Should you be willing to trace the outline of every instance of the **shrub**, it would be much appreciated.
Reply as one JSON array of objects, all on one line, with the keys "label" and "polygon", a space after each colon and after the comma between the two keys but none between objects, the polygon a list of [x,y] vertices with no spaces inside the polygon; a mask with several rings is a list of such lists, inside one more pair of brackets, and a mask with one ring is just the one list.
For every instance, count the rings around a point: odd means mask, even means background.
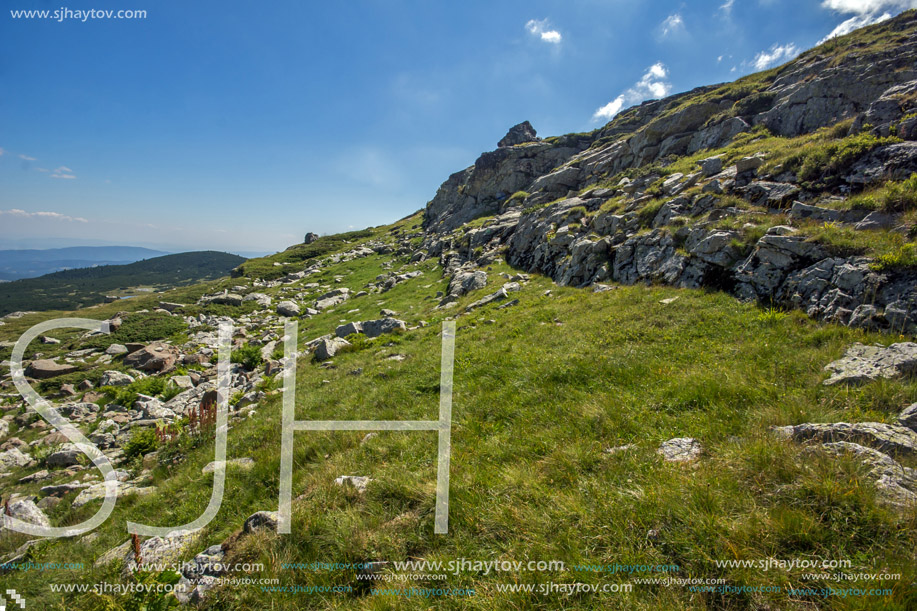
[{"label": "shrub", "polygon": [[846,203],[851,209],[866,210],[882,210],[886,212],[895,213],[905,212],[917,208],[917,172],[905,180],[896,182],[891,180],[880,187],[849,198]]},{"label": "shrub", "polygon": [[255,370],[262,364],[263,360],[260,347],[248,344],[232,352],[230,359],[232,363],[241,364],[247,369],[251,371]]},{"label": "shrub", "polygon": [[166,389],[166,382],[163,378],[155,377],[148,377],[139,379],[127,386],[121,387],[102,387],[106,394],[106,400],[117,404],[130,409],[138,399],[140,394],[155,397],[164,393]]},{"label": "shrub", "polygon": [[133,458],[144,455],[155,450],[158,445],[158,441],[155,429],[151,428],[136,429],[132,434],[131,439],[124,445],[124,453],[127,458]]},{"label": "shrub", "polygon": [[917,244],[910,242],[899,247],[891,252],[879,255],[871,266],[872,269],[879,271],[917,267]]}]

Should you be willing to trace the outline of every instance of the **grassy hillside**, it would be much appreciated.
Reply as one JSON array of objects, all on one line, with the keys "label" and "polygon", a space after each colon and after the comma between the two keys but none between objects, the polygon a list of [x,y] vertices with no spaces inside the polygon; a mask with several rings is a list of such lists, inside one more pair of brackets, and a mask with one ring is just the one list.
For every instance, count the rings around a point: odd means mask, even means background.
[{"label": "grassy hillside", "polygon": [[[852,389],[822,387],[823,367],[854,341],[888,343],[898,338],[813,322],[802,315],[762,310],[721,293],[636,286],[600,293],[558,286],[536,275],[517,294],[519,305],[502,309],[496,304],[462,315],[466,305],[499,287],[514,270],[495,261],[487,287],[462,298],[454,310],[437,310],[435,294],[446,286],[435,261],[409,264],[406,257],[376,255],[328,266],[308,281],[359,289],[390,267],[423,272],[384,293],[369,293],[300,323],[300,343],[330,332],[343,321],[373,318],[386,307],[417,329],[360,343],[324,365],[302,358],[297,367],[297,419],[434,419],[438,402],[440,325],[448,316],[457,318],[450,534],[433,536],[436,439],[430,432],[295,434],[293,534],[237,534],[244,520],[255,511],[277,509],[281,396],[272,390],[251,417],[233,421],[227,458],[253,457],[252,471],[229,469],[224,506],[185,558],[212,544],[227,540],[228,562],[263,563],[264,570],[235,577],[277,580],[281,586],[344,586],[349,592],[312,594],[276,591],[260,583],[216,588],[203,606],[210,609],[467,609],[912,608],[917,515],[896,513],[876,502],[873,485],[859,463],[806,454],[801,446],[773,439],[769,426],[814,421],[891,421],[901,406],[917,399],[917,381],[883,381]],[[212,442],[184,437],[160,447],[149,475],[155,494],[121,498],[113,516],[92,537],[51,541],[32,549],[31,561],[83,561],[87,568],[77,571],[9,573],[4,581],[42,609],[134,609],[138,596],[51,593],[49,583],[125,583],[118,564],[91,569],[93,560],[126,540],[125,520],[164,525],[183,523],[202,513],[213,478],[200,472],[213,456]],[[458,560],[562,560],[563,570],[448,573],[445,579],[382,582],[362,588],[354,570],[290,569],[285,563]],[[902,579],[869,582],[869,588],[890,588],[892,594],[873,598],[787,595],[789,587],[849,587],[830,578],[801,581],[801,569],[719,568],[715,561],[762,558],[852,560],[857,572],[902,573]],[[629,594],[504,593],[507,585],[549,583],[632,584]],[[644,578],[723,579],[730,586],[768,586],[772,592],[728,594],[637,583]],[[704,446],[702,459],[688,466],[663,462],[655,453],[661,440],[695,436]],[[678,565],[672,574],[612,575],[585,568],[611,564]],[[406,587],[473,588],[474,596],[404,597],[383,591]],[[74,510],[66,499],[49,512],[55,523],[75,523],[93,514],[99,502]],[[248,279],[235,279],[172,291],[165,297],[180,302]],[[364,494],[333,484],[340,475],[365,475],[373,478]],[[47,315],[30,315],[0,328],[5,340]],[[3,552],[15,549],[25,538],[8,534],[0,543]],[[122,303],[92,309],[93,319],[112,315]],[[135,309],[154,306],[152,297],[123,304]],[[407,226],[372,230],[374,236],[410,230]],[[258,289],[279,297],[287,288]],[[139,474],[144,465],[136,460],[128,468]],[[388,565],[382,575],[405,574]],[[37,490],[45,482],[16,487]],[[33,431],[16,432],[28,442]]]},{"label": "grassy hillside", "polygon": [[57,272],[36,278],[3,283],[0,293],[0,316],[16,311],[67,309],[74,309],[103,302],[108,293],[136,287],[150,287],[158,289],[190,284],[227,275],[235,267],[246,260],[241,257],[216,251],[201,251],[162,256],[125,265],[105,265]]}]

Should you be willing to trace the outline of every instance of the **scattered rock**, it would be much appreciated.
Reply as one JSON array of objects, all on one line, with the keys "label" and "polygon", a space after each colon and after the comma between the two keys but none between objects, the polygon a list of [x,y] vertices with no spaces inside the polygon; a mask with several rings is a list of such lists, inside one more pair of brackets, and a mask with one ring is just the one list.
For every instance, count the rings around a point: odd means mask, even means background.
[{"label": "scattered rock", "polygon": [[823,368],[832,375],[822,383],[830,386],[840,383],[856,385],[880,378],[894,379],[913,374],[917,369],[917,343],[904,342],[893,344],[887,347],[879,345],[872,346],[856,343],[848,349],[843,358],[828,364]]},{"label": "scattered rock", "polygon": [[245,522],[243,528],[244,532],[251,533],[262,528],[276,531],[279,521],[279,516],[278,512],[270,511],[260,511],[251,515]]},{"label": "scattered rock", "polygon": [[301,312],[299,305],[291,301],[282,301],[277,306],[276,310],[279,315],[286,317],[298,317]]},{"label": "scattered rock", "polygon": [[858,443],[869,446],[888,454],[917,454],[917,432],[903,426],[871,422],[853,424],[841,422],[839,423],[811,423],[773,428],[774,433],[783,438],[798,441],[808,441],[833,442],[844,441]]},{"label": "scattered rock", "polygon": [[334,480],[335,484],[344,487],[352,486],[357,492],[361,493],[365,492],[367,486],[370,481],[372,481],[368,476],[352,476],[346,475],[338,477]]},{"label": "scattered rock", "polygon": [[663,457],[665,461],[672,462],[686,462],[695,460],[702,452],[702,448],[699,442],[693,438],[674,438],[662,443],[657,453]]}]

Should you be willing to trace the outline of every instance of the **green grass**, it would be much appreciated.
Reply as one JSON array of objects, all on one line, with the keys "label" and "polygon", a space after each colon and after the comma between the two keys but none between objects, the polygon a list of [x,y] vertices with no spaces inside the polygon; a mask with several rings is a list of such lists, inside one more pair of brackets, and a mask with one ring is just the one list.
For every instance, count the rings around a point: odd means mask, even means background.
[{"label": "green grass", "polygon": [[[230,548],[230,562],[264,562],[265,572],[248,577],[280,579],[282,584],[328,585],[352,582],[353,572],[300,572],[280,569],[283,562],[430,559],[558,559],[570,565],[604,563],[679,564],[679,577],[722,577],[732,584],[758,583],[761,576],[747,569],[716,569],[714,559],[851,558],[865,571],[889,570],[913,579],[916,516],[898,516],[876,503],[872,485],[855,461],[802,456],[799,445],[773,440],[767,427],[811,421],[891,421],[900,408],[917,399],[917,381],[887,381],[847,390],[822,387],[823,367],[853,342],[889,342],[888,337],[810,321],[797,312],[762,311],[724,294],[637,286],[599,294],[557,286],[536,274],[518,295],[521,304],[503,311],[491,306],[458,318],[454,407],[450,535],[432,535],[436,437],[433,433],[382,432],[365,444],[361,433],[295,433],[293,534],[245,536]],[[426,319],[430,326],[400,335],[359,341],[328,368],[303,360],[298,364],[296,402],[298,419],[431,419],[438,411],[440,324],[492,288],[466,295],[453,310],[434,310],[445,283],[430,261],[418,267],[426,274],[383,293],[357,298],[300,324],[302,341],[333,330],[342,320],[369,318],[386,306],[412,325]],[[154,497],[123,497],[95,540],[56,540],[35,548],[32,560],[91,559],[126,540],[125,520],[164,525],[188,522],[204,511],[212,479],[199,471],[213,456],[213,441],[181,439],[157,448],[162,462],[153,470]],[[592,608],[643,609],[765,605],[785,609],[787,598],[767,593],[728,599],[681,589],[636,586],[630,595],[598,598],[498,594],[496,583],[542,581],[599,583],[608,576],[566,570],[549,574],[449,575],[449,587],[475,587],[476,597],[435,601],[446,608]],[[277,508],[281,396],[276,393],[258,407],[258,417],[233,424],[227,457],[251,456],[257,462],[253,471],[229,470],[226,499],[216,519],[203,532],[199,548],[226,540],[253,511]],[[430,608],[431,600],[344,595],[329,597],[262,593],[256,586],[217,589],[205,609],[345,609]],[[60,575],[15,573],[5,579],[38,608],[78,610],[103,608],[96,598],[50,595],[46,583]],[[654,455],[659,442],[677,436],[694,436],[704,444],[705,456],[691,468],[663,463]],[[376,276],[385,257],[375,256],[323,269],[319,283],[340,275],[353,290]],[[342,474],[370,475],[374,480],[364,496],[341,489],[332,480]],[[115,567],[76,571],[65,579],[79,582],[120,581]],[[55,511],[54,519],[71,523],[90,516],[97,504],[72,511],[65,500]],[[798,584],[798,572],[773,570],[766,575],[769,585]],[[632,452],[608,455],[604,448],[636,443]],[[850,600],[817,600],[819,606],[844,609]],[[908,591],[899,589],[892,599],[905,609]],[[13,535],[0,543],[4,551],[22,542]],[[126,606],[129,598],[113,596],[106,604]],[[495,263],[490,276],[513,269]],[[401,362],[386,359],[394,353],[407,357]],[[666,306],[660,299],[680,297]]]}]

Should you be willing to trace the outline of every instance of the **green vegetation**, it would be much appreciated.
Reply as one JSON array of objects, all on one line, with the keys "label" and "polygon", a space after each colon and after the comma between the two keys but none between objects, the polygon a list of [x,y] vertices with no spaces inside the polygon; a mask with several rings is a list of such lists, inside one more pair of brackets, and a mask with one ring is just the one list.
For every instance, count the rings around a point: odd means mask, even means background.
[{"label": "green vegetation", "polygon": [[846,207],[853,209],[872,210],[879,210],[891,213],[899,213],[917,209],[917,172],[903,181],[888,181],[879,187],[849,198],[844,202]]},{"label": "green vegetation", "polygon": [[112,344],[145,343],[162,339],[174,339],[186,330],[185,324],[181,318],[158,312],[145,312],[125,316],[120,327],[116,330],[106,335],[101,335],[79,343],[80,347],[90,347],[104,349]]},{"label": "green vegetation", "polygon": [[156,449],[158,445],[158,441],[155,428],[148,427],[146,428],[140,428],[133,431],[130,439],[124,447],[124,454],[129,458],[135,458],[146,454]]},{"label": "green vegetation", "polygon": [[139,379],[126,386],[120,387],[103,387],[102,389],[105,393],[104,403],[115,403],[127,408],[132,408],[138,399],[140,394],[155,397],[162,395],[167,389],[165,378],[151,376]]},{"label": "green vegetation", "polygon": [[108,265],[57,272],[36,278],[0,283],[0,316],[19,310],[31,310],[76,309],[103,302],[108,294],[115,292],[127,292],[136,287],[151,287],[156,290],[186,285],[226,275],[246,259],[231,254],[211,251],[203,251],[163,256],[125,265]]},{"label": "green vegetation", "polygon": [[252,344],[247,344],[236,350],[232,351],[231,356],[231,362],[243,365],[247,370],[252,371],[259,367],[263,363],[263,359],[261,355],[261,348]]},{"label": "green vegetation", "polygon": [[[818,181],[833,176],[846,169],[858,158],[879,146],[899,142],[899,138],[891,137],[879,138],[868,132],[864,132],[836,140],[832,139],[822,144],[808,147],[804,150],[788,158],[785,163],[786,168],[797,173],[801,181]],[[826,135],[829,139],[831,135],[829,127]]]}]

